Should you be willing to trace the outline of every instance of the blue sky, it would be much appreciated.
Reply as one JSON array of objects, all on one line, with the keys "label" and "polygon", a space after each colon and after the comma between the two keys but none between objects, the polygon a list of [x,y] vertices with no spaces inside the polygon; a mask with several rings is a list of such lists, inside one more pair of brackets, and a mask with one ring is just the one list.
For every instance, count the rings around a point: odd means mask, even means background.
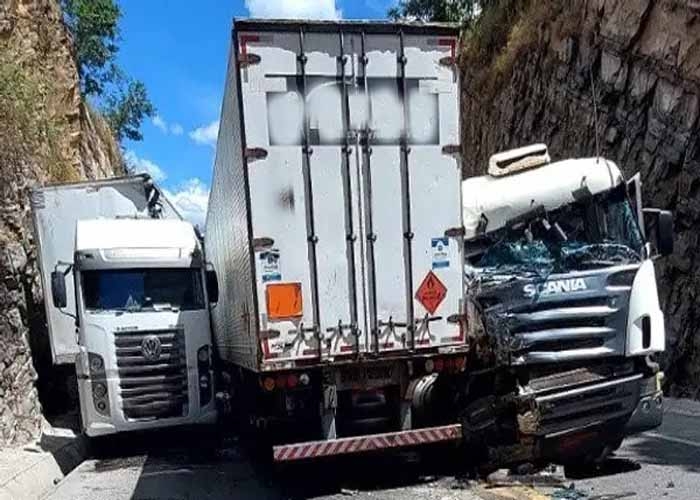
[{"label": "blue sky", "polygon": [[158,114],[142,126],[143,142],[125,142],[126,158],[137,171],[149,171],[184,215],[196,223],[203,223],[211,177],[232,21],[233,17],[328,18],[383,18],[395,0],[200,0],[196,3],[185,0],[118,0],[122,11],[119,63],[129,75],[144,82]]}]

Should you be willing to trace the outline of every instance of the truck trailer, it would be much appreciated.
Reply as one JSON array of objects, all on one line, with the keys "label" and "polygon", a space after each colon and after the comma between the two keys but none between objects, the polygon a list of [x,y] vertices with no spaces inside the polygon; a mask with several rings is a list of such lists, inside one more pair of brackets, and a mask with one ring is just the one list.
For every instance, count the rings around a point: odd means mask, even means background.
[{"label": "truck trailer", "polygon": [[220,301],[212,310],[214,340],[223,373],[221,389],[229,394],[231,404],[244,421],[271,436],[275,461],[286,461],[373,450],[459,440],[462,431],[454,411],[432,418],[428,407],[432,392],[449,393],[467,366],[462,240],[461,167],[459,159],[459,73],[456,63],[459,29],[453,25],[342,21],[338,22],[235,20],[205,234],[205,249],[218,277]]},{"label": "truck trailer", "polygon": [[216,290],[205,290],[206,270],[200,238],[191,224],[182,220],[148,176],[141,175],[40,188],[32,192],[32,206],[51,348],[55,364],[75,363],[82,428],[89,437],[178,425],[215,422],[217,417],[213,393],[213,372],[208,297],[216,301]]}]

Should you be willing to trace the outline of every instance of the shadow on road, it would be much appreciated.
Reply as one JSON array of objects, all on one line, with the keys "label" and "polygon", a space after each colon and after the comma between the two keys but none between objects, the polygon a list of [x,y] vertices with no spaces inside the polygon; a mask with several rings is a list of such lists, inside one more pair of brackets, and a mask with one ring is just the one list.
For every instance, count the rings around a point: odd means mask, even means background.
[{"label": "shadow on road", "polygon": [[640,470],[641,466],[638,462],[625,458],[612,457],[605,460],[599,465],[574,469],[570,468],[566,468],[566,479],[588,479],[625,473]]},{"label": "shadow on road", "polygon": [[687,472],[700,473],[700,448],[677,442],[672,442],[646,435],[643,435],[626,444],[627,451],[643,464],[652,464],[676,467],[680,467]]},{"label": "shadow on road", "polygon": [[348,494],[385,490],[438,482],[448,482],[451,489],[468,488],[467,472],[463,466],[464,460],[460,458],[460,452],[452,447],[438,447],[424,450],[419,453],[394,453],[335,458],[330,460],[272,467],[268,476],[287,498],[310,498],[340,494]]},{"label": "shadow on road", "polygon": [[264,459],[249,446],[242,446],[235,437],[209,432],[159,431],[102,441],[95,449],[96,462],[93,469],[97,473],[132,469],[138,477],[134,484],[131,498],[135,500],[195,498],[210,499],[227,498],[272,500],[312,498],[391,489],[440,482],[452,489],[469,488],[463,459],[454,447],[442,446],[424,449],[419,453],[388,453],[335,458],[282,465],[275,465]]}]

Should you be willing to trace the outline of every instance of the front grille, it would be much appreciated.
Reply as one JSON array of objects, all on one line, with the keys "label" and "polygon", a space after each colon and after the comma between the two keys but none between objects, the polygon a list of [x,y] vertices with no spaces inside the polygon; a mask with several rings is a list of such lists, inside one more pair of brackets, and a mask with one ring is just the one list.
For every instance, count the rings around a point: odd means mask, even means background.
[{"label": "front grille", "polygon": [[[184,331],[179,329],[169,330],[129,331],[115,333],[115,343],[122,409],[125,417],[132,419],[155,419],[182,416],[186,410],[188,402],[187,370]],[[160,344],[160,351],[158,356],[147,357],[143,349],[144,340],[155,336]]]},{"label": "front grille", "polygon": [[616,320],[625,313],[624,308],[610,306],[606,296],[594,297],[588,296],[579,301],[570,298],[563,300],[546,300],[528,307],[513,308],[509,311],[498,314],[500,323],[507,330],[510,340],[513,364],[546,363],[614,355],[619,354],[620,344],[624,337],[618,338],[622,330]]}]

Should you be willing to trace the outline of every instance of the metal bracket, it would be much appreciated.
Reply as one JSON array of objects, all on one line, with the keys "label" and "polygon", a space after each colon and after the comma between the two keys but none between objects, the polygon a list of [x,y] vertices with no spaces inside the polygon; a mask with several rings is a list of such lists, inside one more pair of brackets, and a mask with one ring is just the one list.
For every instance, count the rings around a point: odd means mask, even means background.
[{"label": "metal bracket", "polygon": [[457,144],[450,144],[442,147],[442,154],[449,155],[457,156],[461,155],[461,145]]},{"label": "metal bracket", "polygon": [[254,148],[245,148],[245,159],[249,161],[253,161],[267,158],[268,152],[265,148],[256,147]]},{"label": "metal bracket", "polygon": [[248,52],[244,54],[242,53],[238,55],[238,61],[240,68],[244,68],[261,63],[261,58],[259,55],[252,53]]},{"label": "metal bracket", "polygon": [[461,238],[465,236],[466,232],[465,228],[462,226],[458,227],[455,227],[445,230],[444,235],[445,237],[450,238]]},{"label": "metal bracket", "polygon": [[273,329],[270,329],[266,330],[262,330],[259,332],[261,340],[262,339],[269,339],[279,337],[282,333],[278,330]]},{"label": "metal bracket", "polygon": [[440,58],[439,63],[439,64],[443,66],[452,67],[456,65],[456,58],[452,56],[448,56]]},{"label": "metal bracket", "polygon": [[274,245],[274,239],[267,237],[260,237],[258,238],[253,238],[252,242],[253,250],[257,252],[257,251],[261,251],[270,248]]}]

